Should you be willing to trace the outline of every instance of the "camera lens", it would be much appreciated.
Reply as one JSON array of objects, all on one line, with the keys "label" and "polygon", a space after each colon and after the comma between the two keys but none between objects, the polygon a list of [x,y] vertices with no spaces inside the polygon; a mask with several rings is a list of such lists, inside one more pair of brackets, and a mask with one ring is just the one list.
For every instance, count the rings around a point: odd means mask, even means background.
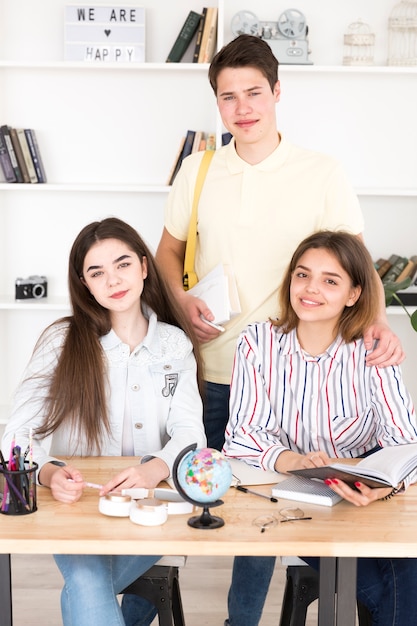
[{"label": "camera lens", "polygon": [[37,285],[33,285],[32,293],[33,297],[34,298],[38,299],[43,297],[45,293],[45,287],[41,284],[35,284]]}]

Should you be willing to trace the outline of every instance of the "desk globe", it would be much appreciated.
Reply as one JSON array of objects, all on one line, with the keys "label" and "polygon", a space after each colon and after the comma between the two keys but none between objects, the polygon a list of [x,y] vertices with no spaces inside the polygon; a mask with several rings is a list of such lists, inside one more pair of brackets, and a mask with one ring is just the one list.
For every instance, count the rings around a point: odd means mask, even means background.
[{"label": "desk globe", "polygon": [[232,480],[232,470],[230,464],[221,452],[212,448],[204,448],[196,449],[196,444],[191,444],[180,452],[173,465],[173,478],[176,488],[183,498],[196,506],[203,507],[203,513],[199,516],[192,516],[187,523],[194,528],[207,529],[219,528],[224,525],[224,519],[210,514],[209,507],[220,506],[224,502],[219,499],[230,487]]}]

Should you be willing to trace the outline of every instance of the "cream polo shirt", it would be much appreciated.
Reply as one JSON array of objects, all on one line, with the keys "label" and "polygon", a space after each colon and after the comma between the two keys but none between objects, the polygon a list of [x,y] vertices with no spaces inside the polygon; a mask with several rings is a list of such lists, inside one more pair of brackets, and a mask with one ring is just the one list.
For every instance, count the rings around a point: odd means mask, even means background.
[{"label": "cream polo shirt", "polygon": [[[226,324],[226,332],[202,347],[206,380],[229,385],[237,337],[248,324],[277,316],[277,289],[294,250],[303,238],[320,229],[343,229],[357,234],[363,231],[363,218],[358,200],[340,164],[331,157],[294,146],[282,138],[279,147],[267,158],[257,165],[249,165],[237,155],[233,141],[217,151],[212,160],[202,192],[198,209],[198,232],[196,258],[196,273],[201,278],[219,263],[231,265],[235,274],[242,312]],[[168,198],[165,215],[165,227],[172,236],[182,241],[187,239],[195,181],[202,154],[196,153],[185,159]]]}]

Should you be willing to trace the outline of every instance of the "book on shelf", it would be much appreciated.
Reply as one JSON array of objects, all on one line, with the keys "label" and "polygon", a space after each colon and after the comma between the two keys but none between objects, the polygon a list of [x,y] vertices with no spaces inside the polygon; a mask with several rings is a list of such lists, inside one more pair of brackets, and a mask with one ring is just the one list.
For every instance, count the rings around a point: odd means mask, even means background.
[{"label": "book on shelf", "polygon": [[200,148],[201,142],[203,138],[203,132],[201,131],[196,131],[192,147],[192,153],[194,153],[200,151]]},{"label": "book on shelf", "polygon": [[2,170],[4,176],[5,182],[10,183],[16,182],[16,177],[10,158],[6,143],[1,132],[0,133],[0,166]]},{"label": "book on shelf", "polygon": [[46,183],[46,175],[42,159],[37,140],[36,134],[34,129],[24,129],[24,131],[27,141],[29,149],[35,169],[36,174],[39,183]]},{"label": "book on shelf", "polygon": [[209,150],[215,150],[216,148],[216,134],[214,133],[209,133],[207,134],[206,145],[206,149]]},{"label": "book on shelf", "polygon": [[[408,257],[402,257],[398,255],[398,258],[392,264],[391,268],[385,274],[382,279],[383,284],[392,283],[390,282],[395,282],[398,277],[406,266],[408,262]],[[392,257],[397,256],[396,254]]]},{"label": "book on shelf", "polygon": [[207,142],[207,140],[205,136],[203,134],[202,140],[201,138],[200,144],[199,151],[202,151],[206,150]]},{"label": "book on shelf", "polygon": [[25,159],[22,150],[20,142],[18,137],[16,128],[10,127],[10,135],[13,146],[16,156],[17,161],[21,172],[22,173],[23,183],[31,183]]},{"label": "book on shelf", "polygon": [[204,27],[207,11],[207,7],[203,7],[202,13],[197,31],[196,40],[194,50],[193,59],[193,63],[198,63],[201,46],[202,37],[203,33]]},{"label": "book on shelf", "polygon": [[172,47],[167,57],[166,62],[180,62],[191,42],[199,26],[202,15],[194,11],[190,10],[188,15]]},{"label": "book on shelf", "polygon": [[417,268],[417,255],[414,255],[409,258],[407,265],[406,265],[403,270],[397,278],[395,282],[400,283],[408,278],[412,279],[414,276],[416,272]]},{"label": "book on shelf", "polygon": [[329,487],[321,481],[313,480],[300,476],[293,476],[283,480],[272,487],[272,495],[279,499],[285,499],[326,506],[333,506],[342,500],[342,497],[337,494]]},{"label": "book on shelf", "polygon": [[374,264],[376,270],[381,279],[382,278],[390,268],[391,264],[388,260],[384,258],[379,258]]},{"label": "book on shelf", "polygon": [[355,464],[337,462],[324,466],[291,471],[290,473],[304,478],[325,480],[327,478],[335,478],[343,481],[351,485],[358,481],[363,483],[373,488],[380,487],[396,487],[417,468],[417,443],[406,444],[384,447]]},{"label": "book on shelf", "polygon": [[20,145],[23,157],[25,161],[29,177],[29,182],[34,184],[39,182],[36,173],[33,161],[30,152],[25,133],[23,128],[16,128],[16,132]]},{"label": "book on shelf", "polygon": [[187,156],[191,154],[195,135],[196,131],[188,130],[183,140],[181,140],[182,147],[179,156],[176,161],[175,166],[173,169],[173,172],[168,182],[169,185],[172,185],[179,170],[181,166],[183,159]]},{"label": "book on shelf", "polygon": [[214,55],[217,41],[217,27],[218,7],[207,7],[205,18],[198,59],[198,63],[210,63]]},{"label": "book on shelf", "polygon": [[196,131],[192,130],[187,130],[186,136],[185,137],[185,141],[181,155],[181,161],[192,153],[192,150]]},{"label": "book on shelf", "polygon": [[180,164],[181,154],[184,146],[185,140],[185,136],[183,136],[180,141],[180,143],[174,160],[167,180],[167,185],[172,185],[173,180],[174,180],[179,168]]},{"label": "book on shelf", "polygon": [[394,254],[392,254],[386,261],[386,265],[382,267],[380,272],[378,272],[381,277],[382,281],[384,279],[387,274],[391,269],[396,262],[401,258],[400,255]]},{"label": "book on shelf", "polygon": [[13,146],[10,133],[10,127],[6,125],[2,125],[0,128],[0,134],[2,135],[3,141],[6,146],[8,152],[11,165],[16,179],[15,182],[19,183],[23,183],[23,177],[16,156]]}]

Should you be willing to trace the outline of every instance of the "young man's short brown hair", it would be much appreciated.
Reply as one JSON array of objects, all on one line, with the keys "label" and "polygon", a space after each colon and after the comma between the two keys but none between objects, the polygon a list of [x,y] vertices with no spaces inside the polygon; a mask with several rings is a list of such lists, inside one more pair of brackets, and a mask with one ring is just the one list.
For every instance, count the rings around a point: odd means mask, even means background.
[{"label": "young man's short brown hair", "polygon": [[252,35],[242,34],[223,47],[214,57],[211,63],[208,74],[210,83],[216,96],[217,94],[217,79],[220,72],[226,68],[253,67],[259,70],[269,82],[272,92],[278,79],[278,61],[274,55],[270,47],[265,41],[258,37]]}]

